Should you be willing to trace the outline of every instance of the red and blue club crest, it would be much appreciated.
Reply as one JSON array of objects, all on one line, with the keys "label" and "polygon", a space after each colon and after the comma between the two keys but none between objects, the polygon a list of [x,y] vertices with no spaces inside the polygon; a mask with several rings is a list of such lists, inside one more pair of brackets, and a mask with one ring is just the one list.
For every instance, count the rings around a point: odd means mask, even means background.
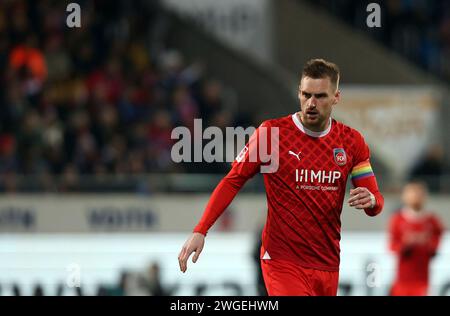
[{"label": "red and blue club crest", "polygon": [[334,159],[337,165],[342,166],[346,164],[347,163],[347,159],[345,151],[343,148],[335,148],[334,147],[333,152]]}]

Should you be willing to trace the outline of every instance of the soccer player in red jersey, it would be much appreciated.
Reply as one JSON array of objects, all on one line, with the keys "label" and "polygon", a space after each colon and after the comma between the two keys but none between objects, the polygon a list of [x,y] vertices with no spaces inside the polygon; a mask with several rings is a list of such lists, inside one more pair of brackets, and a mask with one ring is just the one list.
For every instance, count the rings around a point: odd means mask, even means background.
[{"label": "soccer player in red jersey", "polygon": [[[265,283],[269,295],[336,295],[338,287],[340,252],[341,213],[344,201],[347,179],[350,174],[354,188],[350,192],[349,205],[371,216],[379,214],[383,208],[384,200],[378,189],[377,182],[371,167],[369,149],[362,135],[357,131],[331,118],[332,109],[340,100],[339,81],[339,69],[335,64],[321,59],[312,59],[303,68],[298,94],[302,111],[283,117],[265,121],[261,124],[233,163],[231,170],[218,185],[212,194],[201,219],[179,253],[178,259],[181,271],[185,273],[190,255],[195,252],[192,261],[196,262],[203,248],[205,237],[209,229],[229,204],[248,179],[261,171],[264,175],[268,209],[267,220],[262,234],[261,263]],[[267,166],[267,160],[260,159],[259,147],[268,147],[278,163]]]},{"label": "soccer player in red jersey", "polygon": [[427,195],[427,190],[424,184],[417,182],[411,182],[404,187],[402,197],[404,206],[391,217],[389,228],[390,244],[390,249],[394,252],[397,257],[397,272],[395,280],[391,290],[391,295],[398,296],[424,296],[428,294],[429,276],[429,268],[431,259],[436,255],[443,229],[443,225],[437,216],[425,210],[424,207]]}]

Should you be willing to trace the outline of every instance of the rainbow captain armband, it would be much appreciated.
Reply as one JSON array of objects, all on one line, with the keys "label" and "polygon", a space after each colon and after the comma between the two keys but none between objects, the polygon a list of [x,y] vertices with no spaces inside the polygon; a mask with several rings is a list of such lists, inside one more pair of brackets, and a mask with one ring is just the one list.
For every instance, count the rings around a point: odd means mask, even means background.
[{"label": "rainbow captain armband", "polygon": [[374,175],[371,165],[369,161],[370,160],[367,160],[360,163],[353,167],[351,174],[351,177],[353,181],[363,179]]}]

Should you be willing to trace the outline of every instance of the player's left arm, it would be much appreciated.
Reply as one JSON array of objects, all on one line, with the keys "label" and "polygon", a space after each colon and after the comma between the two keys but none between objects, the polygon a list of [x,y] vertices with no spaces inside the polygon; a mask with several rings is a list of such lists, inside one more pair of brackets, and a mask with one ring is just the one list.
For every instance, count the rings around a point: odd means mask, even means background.
[{"label": "player's left arm", "polygon": [[432,256],[435,256],[438,250],[439,245],[441,240],[442,234],[445,228],[444,227],[439,218],[433,216],[432,220],[433,226],[432,232],[430,240],[429,245],[430,252]]},{"label": "player's left arm", "polygon": [[368,159],[366,164],[365,162],[365,167],[367,171],[364,177],[353,176],[352,172],[352,182],[355,188],[350,190],[350,197],[348,201],[349,205],[357,209],[364,209],[365,213],[370,216],[375,216],[381,212],[384,205],[384,199],[382,195],[379,191],[376,179],[371,168]]},{"label": "player's left arm", "polygon": [[370,151],[361,134],[357,133],[356,135],[359,144],[357,153],[355,155],[355,163],[351,172],[351,178],[354,188],[355,189],[350,190],[350,197],[348,201],[349,205],[357,209],[364,209],[365,213],[370,216],[375,216],[382,211],[384,204],[384,199],[382,195],[379,191],[376,178],[370,163]]}]

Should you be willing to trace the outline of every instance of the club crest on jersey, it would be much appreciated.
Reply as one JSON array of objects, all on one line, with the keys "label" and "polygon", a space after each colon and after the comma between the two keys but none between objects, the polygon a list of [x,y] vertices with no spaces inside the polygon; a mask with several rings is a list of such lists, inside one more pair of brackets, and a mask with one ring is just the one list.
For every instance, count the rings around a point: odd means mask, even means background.
[{"label": "club crest on jersey", "polygon": [[334,147],[333,152],[334,159],[337,165],[342,166],[346,164],[347,163],[347,159],[346,154],[343,148],[335,148]]}]

